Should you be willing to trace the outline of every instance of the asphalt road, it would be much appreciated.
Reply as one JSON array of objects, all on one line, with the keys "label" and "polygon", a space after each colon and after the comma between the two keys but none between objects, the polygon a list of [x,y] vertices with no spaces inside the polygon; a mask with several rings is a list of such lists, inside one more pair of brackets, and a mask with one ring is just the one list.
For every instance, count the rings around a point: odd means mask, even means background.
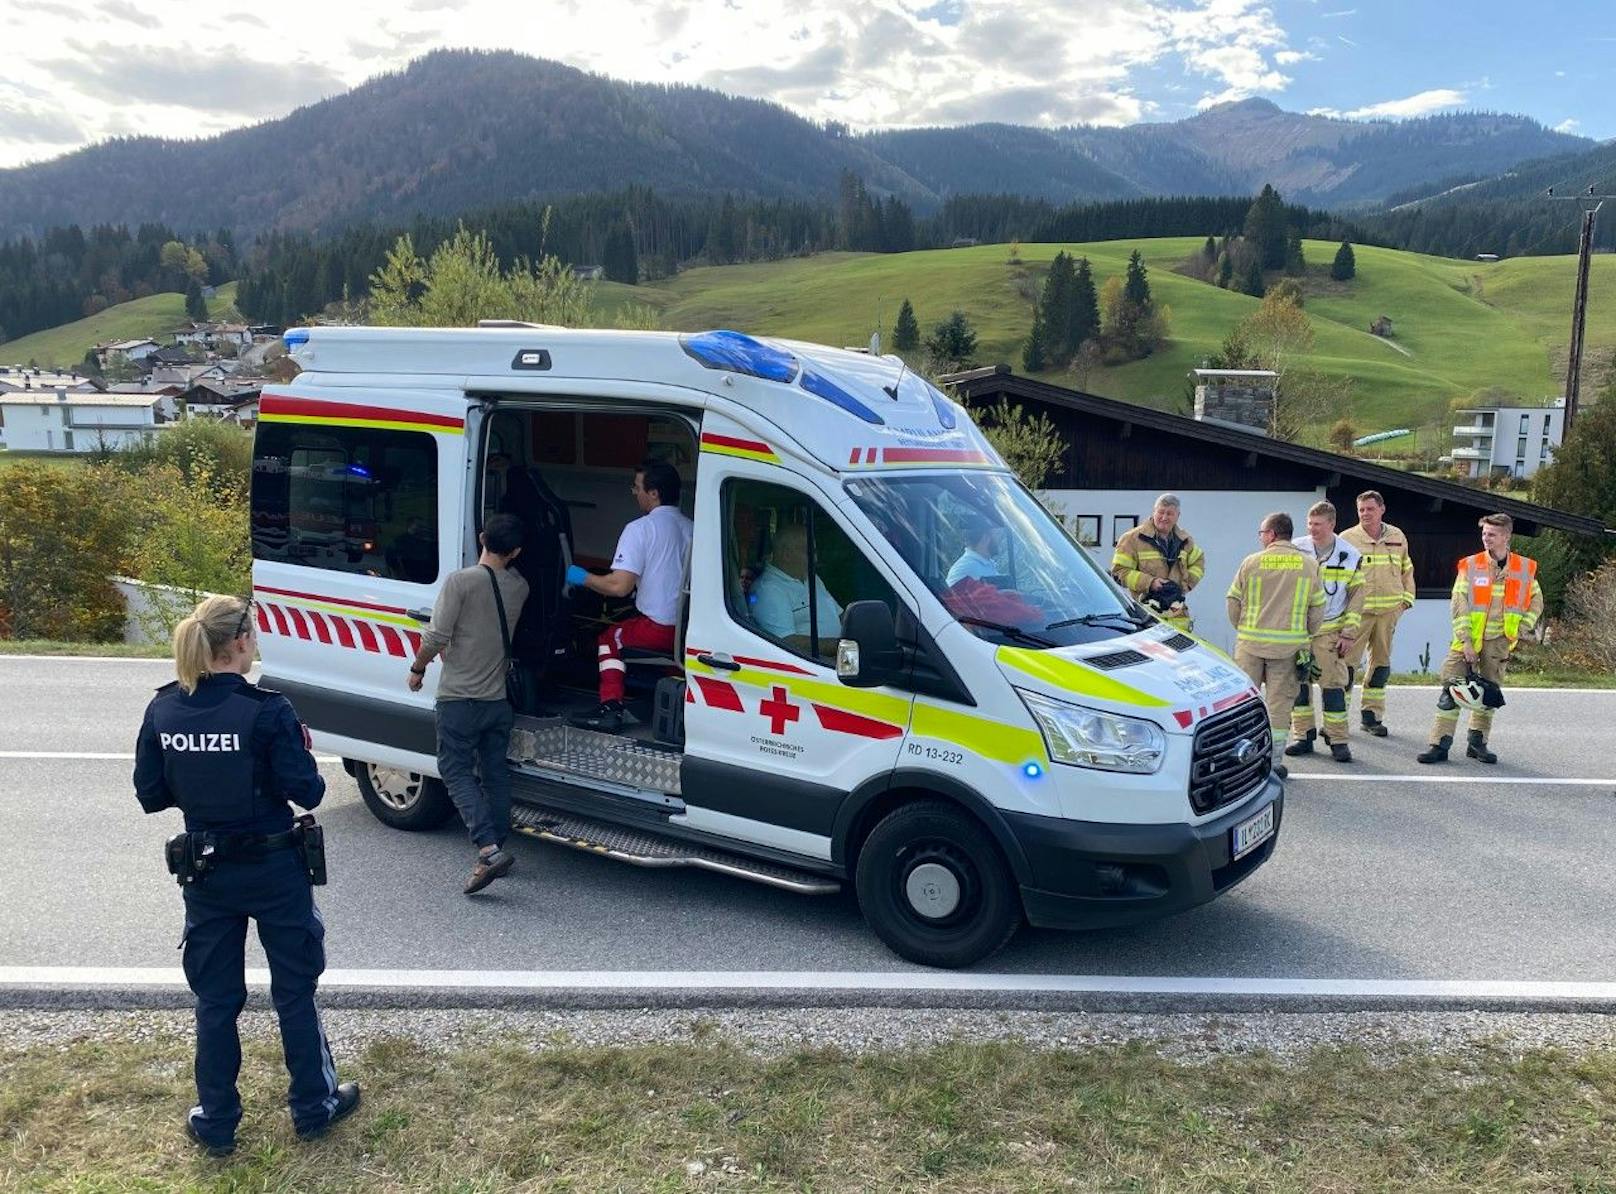
[{"label": "asphalt road", "polygon": [[[1616,935],[1608,931],[1616,878],[1616,694],[1514,690],[1493,739],[1505,762],[1494,769],[1459,760],[1433,775],[1411,758],[1425,740],[1432,699],[1430,690],[1393,689],[1390,740],[1355,739],[1359,764],[1341,768],[1318,756],[1293,768],[1283,837],[1275,858],[1235,893],[1152,926],[1082,934],[1027,930],[983,968],[1022,973],[1302,978],[1602,981],[1616,979]],[[324,808],[332,882],[317,895],[327,919],[330,966],[365,969],[882,971],[908,969],[864,928],[852,897],[803,897],[701,871],[643,870],[519,838],[514,875],[475,900],[458,892],[471,852],[457,826],[418,836],[389,830],[373,819],[339,765],[330,762]],[[129,784],[134,735],[149,692],[172,674],[163,661],[0,659],[0,966],[177,967],[181,899],[159,860],[161,841],[177,828],[177,815],[142,816]],[[32,754],[110,755],[114,758],[21,757]]]}]

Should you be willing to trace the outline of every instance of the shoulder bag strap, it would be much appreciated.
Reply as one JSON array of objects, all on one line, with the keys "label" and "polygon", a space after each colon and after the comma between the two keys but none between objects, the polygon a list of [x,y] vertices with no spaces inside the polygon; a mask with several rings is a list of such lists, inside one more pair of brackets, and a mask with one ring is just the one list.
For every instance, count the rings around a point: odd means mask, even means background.
[{"label": "shoulder bag strap", "polygon": [[501,630],[505,659],[509,664],[511,653],[511,646],[506,613],[497,577],[493,569],[487,565],[481,565],[488,575],[492,586]]}]

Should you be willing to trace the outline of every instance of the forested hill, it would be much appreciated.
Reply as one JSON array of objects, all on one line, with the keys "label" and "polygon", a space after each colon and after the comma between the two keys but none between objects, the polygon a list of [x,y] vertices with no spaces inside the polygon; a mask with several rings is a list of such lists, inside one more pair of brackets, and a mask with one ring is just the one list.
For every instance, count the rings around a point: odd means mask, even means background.
[{"label": "forested hill", "polygon": [[1365,123],[1288,113],[1261,99],[1219,106],[1184,121],[1108,129],[984,125],[852,135],[838,126],[820,127],[770,103],[730,97],[699,87],[627,83],[509,52],[439,51],[346,93],[257,126],[202,140],[118,139],[52,161],[0,172],[0,243],[56,225],[160,223],[184,231],[226,229],[246,238],[268,230],[327,231],[365,221],[393,223],[506,203],[644,186],[667,196],[834,200],[844,171],[854,173],[877,195],[895,195],[923,214],[953,195],[995,192],[1065,203],[1156,195],[1251,195],[1268,181],[1297,202],[1330,207],[1362,206],[1453,175],[1474,178],[1499,173],[1524,160],[1586,149],[1589,141],[1550,131],[1524,117],[1469,113],[1396,123]]}]

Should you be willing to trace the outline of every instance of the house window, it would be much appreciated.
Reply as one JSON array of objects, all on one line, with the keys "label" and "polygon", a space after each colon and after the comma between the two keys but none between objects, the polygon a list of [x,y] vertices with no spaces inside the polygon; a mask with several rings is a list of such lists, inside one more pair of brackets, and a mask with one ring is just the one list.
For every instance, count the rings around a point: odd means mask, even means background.
[{"label": "house window", "polygon": [[1087,548],[1096,548],[1100,547],[1103,519],[1102,515],[1075,515],[1072,520],[1072,532],[1078,543]]},{"label": "house window", "polygon": [[1120,541],[1121,537],[1138,525],[1140,518],[1136,515],[1114,515],[1111,544],[1114,547]]}]

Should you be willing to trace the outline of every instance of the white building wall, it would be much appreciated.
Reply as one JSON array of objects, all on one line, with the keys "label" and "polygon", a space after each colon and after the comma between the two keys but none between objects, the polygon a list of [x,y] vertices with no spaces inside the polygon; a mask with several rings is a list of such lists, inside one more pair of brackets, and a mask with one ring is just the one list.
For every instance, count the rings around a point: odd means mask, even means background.
[{"label": "white building wall", "polygon": [[[1206,575],[1189,600],[1197,635],[1232,653],[1235,634],[1226,617],[1225,596],[1244,557],[1260,549],[1256,532],[1264,515],[1276,511],[1290,513],[1299,534],[1305,532],[1306,509],[1325,496],[1323,488],[1306,491],[1210,491],[1174,490],[1183,502],[1181,524],[1206,553]],[[1158,491],[1045,490],[1040,495],[1076,534],[1078,516],[1099,516],[1103,519],[1100,545],[1089,549],[1100,566],[1108,571],[1119,518],[1146,521]],[[1394,642],[1392,665],[1395,671],[1420,671],[1422,654],[1429,648],[1430,668],[1439,667],[1451,637],[1447,600],[1422,599],[1401,618]],[[1347,516],[1341,529],[1354,524],[1355,516]]]},{"label": "white building wall", "polygon": [[[4,404],[4,427],[0,429],[0,443],[9,451],[89,452],[104,442],[110,447],[121,447],[138,442],[155,430],[151,410],[137,407],[90,407],[57,402],[53,397],[49,403],[9,403]],[[130,429],[130,423],[144,423],[145,427]],[[103,424],[112,424],[103,430]]]}]

